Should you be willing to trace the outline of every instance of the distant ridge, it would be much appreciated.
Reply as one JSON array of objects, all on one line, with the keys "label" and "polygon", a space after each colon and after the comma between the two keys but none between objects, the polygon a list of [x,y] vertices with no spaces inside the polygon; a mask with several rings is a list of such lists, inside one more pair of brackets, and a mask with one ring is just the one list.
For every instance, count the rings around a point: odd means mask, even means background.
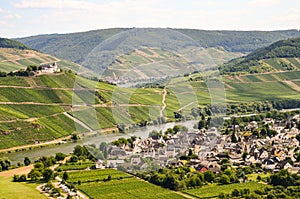
[{"label": "distant ridge", "polygon": [[[31,37],[17,38],[17,40],[33,48],[49,54],[81,64],[89,53],[100,43],[106,39],[123,31],[130,30],[130,28],[111,28],[113,29],[92,30],[92,31],[63,34],[52,34],[32,36]],[[267,46],[279,40],[290,38],[300,37],[300,32],[296,30],[268,31],[215,31],[191,29],[172,29],[187,35],[204,47],[223,47],[226,51],[244,53],[249,53],[259,48]]]},{"label": "distant ridge", "polygon": [[13,40],[5,38],[0,38],[0,48],[13,48],[23,50],[28,49],[32,49],[30,48],[24,44],[18,41]]}]

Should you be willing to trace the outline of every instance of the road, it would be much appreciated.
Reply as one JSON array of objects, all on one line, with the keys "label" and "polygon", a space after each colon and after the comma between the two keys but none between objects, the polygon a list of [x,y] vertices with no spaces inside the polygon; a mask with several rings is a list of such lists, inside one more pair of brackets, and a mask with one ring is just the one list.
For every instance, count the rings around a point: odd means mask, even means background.
[{"label": "road", "polygon": [[163,117],[165,115],[163,113],[166,107],[166,98],[167,92],[166,87],[164,87],[163,92],[162,101],[162,105],[163,105],[160,111],[160,117]]}]

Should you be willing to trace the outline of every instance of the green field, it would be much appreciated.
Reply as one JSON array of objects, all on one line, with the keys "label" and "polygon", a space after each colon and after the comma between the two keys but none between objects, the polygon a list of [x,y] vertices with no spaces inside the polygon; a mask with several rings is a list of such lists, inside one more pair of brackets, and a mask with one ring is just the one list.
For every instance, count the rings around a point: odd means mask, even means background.
[{"label": "green field", "polygon": [[89,167],[91,167],[95,165],[95,163],[93,162],[79,162],[77,163],[67,163],[59,166],[58,169],[60,169],[64,171],[73,170],[83,170]]},{"label": "green field", "polygon": [[12,178],[11,176],[5,177],[0,176],[0,198],[11,199],[22,199],[26,198],[35,199],[46,199],[47,197],[39,192],[36,188],[38,185],[39,184],[33,183],[26,183],[24,182],[20,183],[12,182]]},{"label": "green field", "polygon": [[[103,170],[89,171],[73,172],[69,172],[69,182],[76,182],[81,181],[81,185],[76,185],[80,190],[90,197],[97,199],[124,198],[124,199],[145,198],[169,199],[170,198],[175,199],[184,198],[184,197],[174,192],[141,180],[129,174],[125,173],[116,170],[108,169]],[[111,175],[112,180],[106,181],[101,181],[109,176],[108,175]],[[92,180],[96,180],[99,179],[98,182],[96,181],[91,182]],[[90,182],[87,182],[88,179]]]},{"label": "green field", "polygon": [[228,194],[229,194],[235,189],[241,190],[242,189],[248,189],[251,191],[249,192],[254,192],[254,190],[258,190],[263,189],[268,186],[264,184],[256,182],[247,182],[245,183],[240,183],[225,185],[210,185],[199,188],[193,189],[184,190],[183,192],[195,197],[204,198],[217,198],[221,193]]}]

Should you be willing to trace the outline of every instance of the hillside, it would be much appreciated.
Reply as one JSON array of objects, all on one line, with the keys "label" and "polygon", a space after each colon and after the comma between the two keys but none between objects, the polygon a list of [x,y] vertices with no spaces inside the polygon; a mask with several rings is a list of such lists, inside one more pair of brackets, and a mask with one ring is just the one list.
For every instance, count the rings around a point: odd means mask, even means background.
[{"label": "hillside", "polygon": [[[225,51],[223,48],[207,48],[197,52],[189,51],[189,55],[192,55],[199,58],[200,63],[195,67],[194,63],[190,63],[183,54],[177,54],[160,49],[148,48],[140,48],[142,49],[137,49],[131,52],[117,57],[114,60],[102,74],[106,77],[103,79],[110,81],[125,82],[129,80],[134,81],[146,79],[150,79],[169,76],[175,76],[195,71],[201,68],[209,67],[224,63],[224,61],[238,57],[244,54]],[[214,59],[209,62],[203,58],[207,54],[212,56]],[[211,62],[213,60],[213,65]],[[99,67],[99,71],[101,70]]]},{"label": "hillside", "polygon": [[29,47],[20,42],[13,40],[4,38],[0,38],[0,48],[13,48],[22,50],[29,49],[30,49]]},{"label": "hillside", "polygon": [[239,58],[232,60],[225,64],[220,68],[224,72],[248,72],[253,73],[274,71],[283,70],[300,70],[300,64],[299,60],[300,56],[300,38],[294,38],[292,39],[282,40],[274,43],[266,47],[258,49],[244,57]]},{"label": "hillside", "polygon": [[[179,112],[187,118],[193,118],[193,108],[202,107],[209,104],[216,93],[210,93],[212,88],[208,86],[199,73],[173,79],[164,88],[120,88],[106,83],[89,80],[70,73],[63,73],[56,75],[41,75],[37,77],[0,77],[0,149],[8,148],[23,145],[31,145],[52,140],[65,138],[74,133],[86,133],[108,129],[115,132],[118,125],[137,125],[142,126],[148,123],[158,124],[161,116],[165,116],[167,120],[176,120],[174,112]],[[248,103],[263,107],[266,101],[273,106],[278,102],[282,101],[290,106],[298,106],[295,99],[299,99],[300,84],[299,79],[299,71],[287,71],[264,74],[242,75],[226,75],[222,77],[225,88],[225,102],[236,106],[242,103]],[[246,114],[248,110],[241,107],[235,110]],[[217,94],[222,97],[222,89]]]},{"label": "hillside", "polygon": [[[100,82],[97,82],[77,76],[72,73],[61,73],[54,75],[40,75],[37,77],[13,77],[9,76],[0,78],[0,149],[13,147],[21,145],[34,145],[39,143],[67,137],[74,133],[84,133],[92,131],[96,131],[107,128],[116,131],[117,124],[128,124],[139,123],[145,120],[150,121],[149,111],[155,103],[156,111],[159,117],[159,106],[162,101],[162,94],[161,89],[119,89],[112,85]],[[91,115],[96,114],[94,119]],[[113,105],[117,103],[121,106]],[[73,116],[79,119],[79,120],[74,119]]]},{"label": "hillside", "polygon": [[[66,34],[62,34],[40,35],[16,39],[24,43],[32,48],[37,49],[41,51],[64,59],[70,60],[81,65],[85,60],[85,59],[93,49],[106,39],[123,31],[129,30],[131,29],[120,29],[116,28],[114,29],[94,30],[92,31]],[[258,48],[266,46],[278,40],[300,36],[300,32],[296,30],[274,31],[209,31],[203,30],[181,29],[174,29],[174,30],[184,34],[191,38],[195,41],[199,43],[200,46],[207,48],[217,48],[221,47],[225,50],[230,52],[245,53],[250,52]],[[159,28],[157,32],[153,37],[160,38]],[[169,29],[160,29],[162,31]],[[144,31],[148,29],[140,29]]]},{"label": "hillside", "polygon": [[65,34],[60,34],[40,35],[15,39],[33,48],[52,55],[81,64],[90,52],[101,42],[110,37],[123,31],[129,29],[120,29],[116,28],[116,29],[97,30],[85,32]]},{"label": "hillside", "polygon": [[[57,62],[59,68],[66,70],[70,69],[76,71],[81,67],[80,65],[73,62],[57,58],[48,54],[46,54],[33,50],[28,49],[10,48],[0,48],[0,71],[3,72],[9,73],[9,72],[18,70],[22,69],[26,69],[28,65],[35,65],[39,66],[41,64],[46,63]],[[82,71],[88,71],[81,68]]]}]

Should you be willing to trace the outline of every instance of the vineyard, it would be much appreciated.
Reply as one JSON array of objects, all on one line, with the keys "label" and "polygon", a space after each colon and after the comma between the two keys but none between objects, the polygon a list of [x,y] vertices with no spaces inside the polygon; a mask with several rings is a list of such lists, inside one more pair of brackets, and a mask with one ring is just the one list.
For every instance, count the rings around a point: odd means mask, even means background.
[{"label": "vineyard", "polygon": [[[115,127],[119,124],[127,125],[148,122],[157,123],[163,103],[163,88],[122,88],[106,83],[89,80],[71,73],[66,72],[55,75],[41,75],[37,77],[0,77],[0,149],[46,141],[68,136],[74,133],[83,133],[89,131],[84,127],[65,115],[67,113],[78,119],[93,130],[97,130]],[[195,73],[172,79],[165,84],[167,93],[165,100],[166,106],[164,113],[167,121],[175,121],[174,112],[179,112],[192,120],[191,109],[200,106],[204,106],[211,103],[212,97],[220,99],[224,98],[225,103],[235,103],[257,101],[299,99],[300,84],[299,79],[300,71],[281,71],[272,73],[254,74],[226,75],[222,77],[214,77],[214,72],[200,73]],[[213,77],[212,84],[205,81],[205,76]],[[286,59],[293,63],[299,60]]]},{"label": "vineyard", "polygon": [[[104,170],[81,171],[77,172],[69,172],[69,177],[68,182],[76,182],[80,181],[80,185],[76,185],[79,189],[87,195],[92,198],[99,199],[122,198],[126,199],[143,198],[147,198],[168,199],[170,198],[175,199],[184,198],[184,197],[174,192],[149,183],[141,180],[129,174],[119,171],[111,169],[106,169]],[[109,175],[111,176],[111,180],[106,180]]]},{"label": "vineyard", "polygon": [[226,185],[208,185],[200,188],[184,190],[183,192],[188,194],[194,197],[209,198],[216,198],[222,193],[226,194],[230,194],[234,189],[240,190],[244,189],[248,189],[251,191],[249,192],[254,192],[256,190],[262,190],[267,187],[270,186],[261,183],[255,182],[247,182],[245,183],[238,183]]}]

